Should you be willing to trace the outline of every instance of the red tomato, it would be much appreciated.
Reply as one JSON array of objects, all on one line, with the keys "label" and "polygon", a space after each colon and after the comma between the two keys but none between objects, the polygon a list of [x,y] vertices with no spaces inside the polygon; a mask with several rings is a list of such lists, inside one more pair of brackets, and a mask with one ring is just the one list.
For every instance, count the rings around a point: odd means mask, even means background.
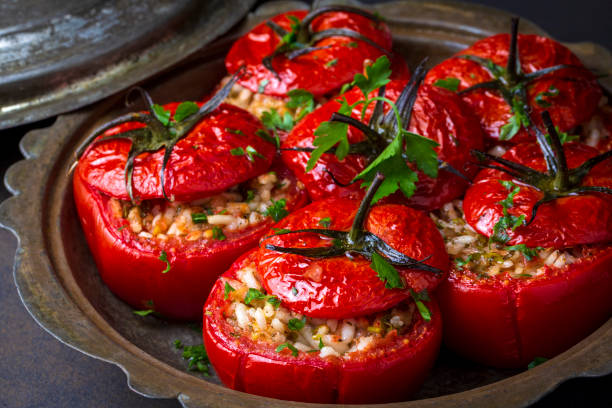
[{"label": "red tomato", "polygon": [[[507,229],[510,240],[507,245],[525,244],[530,247],[536,246],[562,248],[571,246],[612,241],[612,196],[606,194],[594,193],[587,195],[569,196],[546,203],[540,206],[534,219],[529,225],[523,225],[513,230]],[[478,232],[486,236],[491,236],[495,225],[503,215],[503,208],[499,202],[505,199],[509,192],[499,180],[512,180],[512,177],[498,170],[484,169],[476,178],[472,187],[467,190],[464,201],[465,220]],[[504,154],[503,158],[522,164],[539,171],[546,172],[546,166],[542,153],[536,143],[517,145]],[[543,197],[543,193],[530,186],[520,185],[520,191],[514,198],[514,205],[507,210],[511,215],[518,216],[524,214],[528,221],[531,217],[532,209],[536,202]],[[582,181],[582,185],[589,186],[612,187],[612,159],[608,159],[595,166]],[[567,164],[570,169],[578,167],[588,159],[599,154],[596,149],[579,143],[568,143],[563,146],[567,159]]]},{"label": "red tomato", "polygon": [[[435,300],[426,303],[433,316],[427,323],[416,312],[414,326],[404,335],[387,335],[388,339],[376,348],[354,353],[354,357],[342,358],[330,356],[321,358],[318,353],[300,352],[297,358],[286,352],[275,352],[277,344],[255,340],[247,333],[236,333],[236,329],[227,321],[225,313],[233,301],[224,299],[224,279],[218,279],[204,307],[203,333],[205,346],[210,360],[223,383],[233,389],[263,396],[296,401],[327,403],[377,403],[404,400],[420,386],[435,361],[441,338],[441,318]],[[235,280],[236,272],[246,264],[254,262],[258,255],[253,251],[243,256],[222,277]]]},{"label": "red tomato", "polygon": [[[469,177],[473,177],[478,169],[471,164],[470,150],[483,148],[482,133],[477,119],[459,97],[444,89],[423,85],[419,90],[408,130],[436,141],[439,145],[436,149],[439,159],[447,162],[456,169]],[[360,155],[350,155],[340,162],[332,153],[323,154],[312,171],[308,172],[304,171],[311,153],[286,150],[282,154],[283,160],[305,186],[314,201],[327,197],[347,197],[359,199],[364,196],[365,190],[361,188],[359,181],[346,187],[336,184],[330,173],[340,184],[347,184],[368,165],[366,158]],[[465,180],[445,170],[441,170],[435,180],[418,171],[419,179],[415,193],[407,202],[399,192],[395,199],[422,210],[432,210],[463,194],[468,185]],[[292,131],[282,147],[287,148],[302,147],[313,148],[314,131],[322,122],[326,121],[342,106],[335,100],[331,100],[303,119]],[[402,80],[394,80],[387,84],[385,96],[395,102],[408,81]],[[358,88],[344,94],[349,104],[363,99],[363,95]],[[363,133],[349,126],[349,142],[355,143],[364,140]],[[367,112],[363,123],[367,123],[374,109],[373,103]],[[361,113],[359,105],[352,112],[353,117],[360,118]]]},{"label": "red tomato", "polygon": [[551,358],[564,351],[585,337],[608,319],[612,313],[612,247],[608,245],[584,250],[584,256],[577,262],[562,268],[548,267],[546,273],[538,277],[523,279],[515,279],[495,276],[487,279],[479,279],[469,271],[462,271],[452,268],[448,280],[442,283],[437,293],[444,319],[444,342],[452,349],[474,361],[497,367],[524,368],[537,357]]},{"label": "red tomato", "polygon": [[[445,276],[414,269],[397,267],[406,283],[407,289],[388,289],[370,266],[370,261],[358,254],[353,257],[309,258],[298,255],[281,253],[261,248],[258,261],[263,285],[268,292],[278,297],[287,308],[311,317],[339,319],[365,315],[385,310],[410,297],[409,287],[418,293],[424,289],[433,290]],[[440,234],[429,217],[406,206],[394,204],[373,206],[366,221],[365,228],[405,255],[444,271],[448,269],[448,257]],[[345,231],[349,230],[359,206],[359,201],[344,199],[330,199],[314,203],[290,215],[277,224],[278,228],[294,230],[309,228],[322,228],[320,221],[330,217],[330,229]],[[261,245],[270,244],[289,248],[330,246],[332,240],[310,233],[298,233],[273,236],[263,241]]]},{"label": "red tomato", "polygon": [[[239,84],[253,91],[276,96],[286,96],[289,91],[295,89],[304,89],[319,97],[339,89],[341,85],[352,80],[354,75],[363,71],[364,62],[369,59],[373,61],[385,53],[364,41],[344,36],[335,36],[317,41],[315,47],[328,47],[299,56],[291,60],[283,55],[276,56],[271,62],[278,76],[263,65],[263,59],[273,53],[281,43],[281,37],[264,22],[257,26],[234,43],[226,58],[226,70],[231,74],[237,71],[241,66],[246,66],[246,74],[239,80]],[[352,30],[366,37],[386,50],[391,50],[391,35],[388,27],[382,22],[377,22],[355,13],[333,11],[322,14],[313,20],[311,28],[314,33],[329,29],[343,28]],[[294,16],[301,20],[307,15],[308,11],[294,11],[278,15],[270,20],[286,30],[291,31],[291,21],[288,16]]]},{"label": "red tomato", "polygon": [[[191,320],[198,319],[207,294],[217,277],[241,254],[255,245],[273,222],[269,217],[261,223],[237,232],[227,232],[225,240],[195,241],[170,237],[166,240],[141,238],[129,228],[127,220],[114,215],[111,198],[128,199],[123,172],[131,142],[124,140],[112,140],[91,145],[80,160],[76,168],[73,180],[75,202],[86,238],[103,280],[114,293],[136,309],[152,309],[169,318]],[[261,127],[258,120],[245,111],[230,105],[221,105],[218,109],[199,122],[187,137],[178,142],[166,167],[166,192],[178,202],[206,198],[268,170],[274,154],[274,146],[260,140],[254,132]],[[164,151],[144,153],[135,159],[133,191],[138,198],[162,200],[159,172]],[[288,177],[294,181],[286,198],[289,211],[305,204],[306,197],[289,171],[282,164],[274,167],[282,179]],[[229,149],[251,145],[265,158],[256,157],[252,163],[244,156],[232,156]],[[112,134],[140,126],[132,122],[112,129],[107,134]],[[166,263],[159,258],[166,253],[171,269],[165,274]],[[173,111],[177,104],[171,104],[165,108]],[[226,129],[239,130],[241,135]]]},{"label": "red tomato", "polygon": [[[555,71],[531,82],[527,86],[527,101],[532,112],[531,117],[537,126],[541,125],[541,112],[545,109],[549,111],[554,123],[563,131],[569,131],[590,118],[596,109],[602,94],[594,75],[584,68],[581,62],[568,48],[549,38],[533,35],[518,35],[518,49],[522,71],[527,74],[549,67],[562,64],[574,65],[578,68],[568,68]],[[480,83],[492,80],[493,76],[478,63],[456,57],[460,55],[469,55],[486,58],[503,67],[507,65],[510,43],[510,34],[499,34],[481,40],[430,70],[426,78],[426,83],[432,84],[441,79],[456,78],[460,80],[459,91]],[[513,114],[508,104],[497,90],[480,89],[464,93],[462,97],[469,105],[480,119],[482,127],[491,142],[499,141],[501,127],[507,123]],[[559,90],[558,96],[543,98],[552,106],[546,107],[535,102],[538,94],[548,91],[551,86]],[[534,140],[523,126],[520,131],[509,142],[516,143]]]}]

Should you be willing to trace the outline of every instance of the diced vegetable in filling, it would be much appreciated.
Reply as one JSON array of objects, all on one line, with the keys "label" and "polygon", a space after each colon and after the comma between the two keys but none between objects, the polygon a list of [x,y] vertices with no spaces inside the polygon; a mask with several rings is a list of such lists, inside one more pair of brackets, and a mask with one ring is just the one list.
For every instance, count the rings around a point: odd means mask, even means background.
[{"label": "diced vegetable in filling", "polygon": [[583,254],[584,248],[570,248],[563,250],[556,250],[552,248],[528,248],[523,245],[511,246],[490,242],[488,238],[478,233],[465,221],[462,209],[462,201],[456,200],[446,204],[439,210],[430,214],[444,238],[447,250],[453,259],[455,269],[459,270],[470,271],[481,278],[496,276],[515,279],[535,277],[542,275],[552,268],[562,268],[577,261]]},{"label": "diced vegetable in filling", "polygon": [[145,239],[166,240],[170,238],[180,238],[188,241],[207,240],[224,240],[227,234],[240,231],[261,223],[269,217],[276,218],[286,213],[286,195],[292,183],[289,179],[279,180],[275,172],[269,172],[220,194],[189,203],[170,202],[163,200],[151,200],[135,205],[129,201],[111,199],[110,205],[115,216],[125,218],[132,232]]},{"label": "diced vegetable in filling", "polygon": [[289,349],[295,357],[299,352],[316,353],[322,358],[330,356],[349,358],[357,352],[370,350],[409,331],[413,323],[415,304],[411,301],[407,301],[388,311],[370,316],[343,320],[310,318],[291,311],[281,305],[277,297],[267,295],[261,285],[254,264],[246,266],[237,272],[237,280],[223,278],[225,282],[225,295],[231,302],[224,315],[239,334],[249,336],[254,340],[268,342],[279,352]]}]

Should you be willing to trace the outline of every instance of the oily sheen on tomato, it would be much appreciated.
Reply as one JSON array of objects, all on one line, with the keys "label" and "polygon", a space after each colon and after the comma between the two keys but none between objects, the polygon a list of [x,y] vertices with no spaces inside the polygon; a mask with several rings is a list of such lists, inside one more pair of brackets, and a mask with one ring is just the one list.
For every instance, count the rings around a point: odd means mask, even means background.
[{"label": "oily sheen on tomato", "polygon": [[[142,237],[131,229],[129,221],[116,210],[119,200],[129,202],[124,170],[131,142],[123,138],[91,144],[77,163],[73,179],[73,189],[76,206],[84,233],[101,276],[112,292],[136,309],[151,309],[168,318],[190,320],[198,319],[207,294],[216,279],[237,257],[256,244],[273,222],[269,217],[262,222],[208,241],[183,239],[168,236],[164,239]],[[257,119],[242,109],[227,104],[223,104],[198,123],[185,138],[179,141],[171,153],[165,172],[165,189],[168,196],[177,202],[187,202],[206,198],[246,181],[270,169],[275,153],[275,147],[254,134],[262,126]],[[134,161],[133,180],[134,196],[145,204],[166,204],[159,177],[164,151],[139,154]],[[294,181],[286,196],[288,210],[304,205],[306,198]],[[252,161],[245,155],[233,155],[230,150],[250,146],[260,154]],[[141,124],[131,122],[111,129],[103,137],[140,127]],[[274,164],[276,170],[281,178],[292,178],[291,173],[280,164]],[[169,104],[164,107],[173,114],[178,104]]]},{"label": "oily sheen on tomato", "polygon": [[[472,163],[471,149],[481,149],[483,145],[483,136],[477,119],[459,97],[444,89],[423,84],[419,89],[408,130],[433,140],[440,145],[435,148],[439,159],[446,162],[469,178],[473,177],[479,169]],[[361,181],[350,183],[368,164],[366,157],[358,154],[350,154],[341,161],[332,153],[324,153],[310,172],[305,171],[311,153],[289,150],[293,148],[314,148],[315,131],[322,122],[328,121],[342,105],[334,98],[307,116],[292,130],[282,147],[286,149],[282,153],[283,160],[305,186],[313,201],[329,197],[345,197],[358,199],[363,197],[365,190],[361,188]],[[399,193],[392,197],[392,201],[399,201],[423,210],[432,210],[463,194],[468,185],[466,180],[446,170],[440,169],[437,179],[431,178],[419,171],[418,176],[417,188],[413,196],[407,200]],[[386,85],[385,96],[395,102],[406,85],[407,80],[394,80]],[[351,144],[365,140],[362,132],[349,125],[348,139]],[[363,99],[363,94],[356,88],[342,95],[351,104]],[[371,103],[362,122],[368,123],[375,105]],[[361,119],[361,106],[357,106],[352,113],[352,117]],[[387,105],[383,108],[387,111],[391,108]],[[368,97],[373,97],[376,91]]]},{"label": "oily sheen on tomato", "polygon": [[[356,73],[362,73],[365,60],[373,61],[385,53],[382,50],[362,40],[339,35],[319,40],[314,46],[323,48],[290,59],[283,55],[277,55],[271,61],[276,74],[263,65],[264,58],[274,53],[281,42],[279,35],[264,21],[234,43],[226,58],[226,70],[231,74],[246,65],[246,74],[239,79],[239,84],[253,91],[281,97],[286,96],[289,91],[295,89],[305,89],[317,97],[329,94],[338,89],[345,83],[351,81]],[[333,11],[322,14],[314,19],[311,26],[314,33],[325,30],[347,28],[362,35],[386,50],[391,50],[391,35],[388,27],[382,21],[374,21],[358,14],[347,12]],[[308,11],[293,11],[275,16],[270,20],[287,31],[291,31],[291,16],[301,20],[307,15]]]},{"label": "oily sheen on tomato", "polygon": [[[520,35],[518,37],[518,52],[522,71],[527,74],[557,65],[565,64],[572,66],[552,72],[529,83],[526,88],[527,99],[532,119],[536,125],[541,126],[540,116],[543,110],[548,110],[554,122],[562,132],[569,131],[589,119],[595,111],[601,98],[601,91],[593,74],[584,67],[579,59],[566,47],[552,39],[535,35]],[[460,80],[458,91],[493,79],[491,73],[478,63],[461,57],[469,55],[488,59],[499,66],[506,67],[510,45],[510,34],[499,34],[481,40],[449,59],[442,62],[430,70],[424,82],[430,84],[449,78],[455,78]],[[478,89],[463,94],[462,98],[476,114],[490,143],[499,142],[501,127],[507,124],[513,114],[509,105],[498,91],[489,89]],[[518,143],[534,140],[523,126],[509,142]],[[559,93],[545,98],[544,103],[537,103],[538,94],[541,96],[552,90]]]},{"label": "oily sheen on tomato", "polygon": [[226,386],[236,390],[279,399],[317,403],[379,403],[405,400],[422,384],[436,357],[441,339],[441,317],[435,301],[425,302],[431,313],[431,321],[425,321],[416,312],[410,331],[400,335],[391,335],[377,346],[360,352],[350,357],[320,356],[320,352],[299,352],[294,355],[286,350],[282,352],[277,351],[277,345],[260,339],[236,329],[227,318],[231,313],[232,301],[226,297],[225,281],[236,279],[236,274],[245,264],[257,261],[256,251],[245,254],[216,283],[205,305],[203,328],[204,343],[210,360],[220,378]]},{"label": "oily sheen on tomato", "polygon": [[[388,309],[410,296],[410,289],[419,292],[425,289],[432,291],[445,276],[407,267],[397,267],[406,284],[406,289],[388,289],[370,266],[371,262],[360,255],[325,258],[307,258],[300,255],[281,253],[262,247],[267,244],[291,248],[313,248],[333,245],[333,240],[310,233],[296,233],[273,236],[264,240],[258,256],[258,267],[266,290],[280,299],[285,306],[291,310],[311,317],[339,319],[365,315]],[[445,272],[448,267],[448,260],[443,241],[433,222],[424,214],[407,206],[395,204],[373,206],[366,220],[365,229],[379,237],[396,250],[408,256]],[[328,220],[330,229],[349,231],[360,203],[354,200],[334,198],[315,202],[290,215],[276,225],[276,228],[294,230],[320,227]]]}]

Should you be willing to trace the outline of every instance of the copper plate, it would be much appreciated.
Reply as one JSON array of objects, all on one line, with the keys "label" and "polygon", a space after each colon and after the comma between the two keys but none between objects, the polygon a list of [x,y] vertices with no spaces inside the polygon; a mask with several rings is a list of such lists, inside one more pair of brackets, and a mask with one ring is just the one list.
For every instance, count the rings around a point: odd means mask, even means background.
[{"label": "copper plate", "polygon": [[[26,159],[8,169],[5,182],[14,196],[0,205],[0,222],[18,236],[19,244],[15,262],[15,280],[23,302],[37,322],[61,341],[89,355],[118,365],[127,373],[130,388],[143,395],[159,398],[177,398],[185,407],[306,407],[311,405],[268,399],[230,390],[219,384],[217,376],[206,378],[186,372],[184,362],[171,343],[177,338],[186,344],[201,344],[201,334],[184,324],[169,323],[150,317],[136,317],[127,305],[115,298],[101,282],[83,237],[73,203],[69,169],[74,157],[75,148],[86,133],[105,119],[121,112],[122,98],[120,94],[78,112],[60,117],[52,127],[27,133],[20,145]],[[487,368],[468,362],[443,351],[432,374],[414,400],[388,405],[392,407],[522,407],[532,403],[567,379],[582,376],[600,376],[612,372],[612,319],[570,350],[531,370],[522,372]],[[390,3],[373,7],[387,18],[396,38],[397,49],[405,55],[411,64],[429,54],[433,64],[479,38],[507,30],[509,14],[487,8],[444,1],[429,2],[407,1]],[[223,57],[235,35],[271,14],[294,7],[295,3],[282,2],[265,5],[236,32],[206,49],[175,69],[144,84],[158,102],[198,98],[210,91],[223,75]],[[612,54],[593,44],[574,44],[570,47],[592,68],[603,70],[612,68]],[[526,21],[522,24],[523,32],[543,33],[538,27]]]},{"label": "copper plate", "polygon": [[28,0],[10,1],[0,1],[0,129],[19,125],[70,111],[99,100],[169,67],[226,32],[248,13],[256,0],[120,0],[114,1],[92,0],[75,0],[53,1]]}]

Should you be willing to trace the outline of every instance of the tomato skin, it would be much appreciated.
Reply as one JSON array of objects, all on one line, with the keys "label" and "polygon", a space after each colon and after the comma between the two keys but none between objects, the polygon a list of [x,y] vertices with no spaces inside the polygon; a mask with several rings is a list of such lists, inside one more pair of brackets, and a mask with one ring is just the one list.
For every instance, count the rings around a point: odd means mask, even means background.
[{"label": "tomato skin", "polygon": [[[237,337],[230,335],[235,329],[224,320],[223,312],[231,301],[224,299],[224,283],[220,278],[215,285],[204,307],[203,330],[204,343],[210,360],[223,383],[233,389],[263,396],[288,400],[318,403],[372,403],[406,400],[421,384],[434,363],[441,340],[442,319],[435,299],[426,303],[432,314],[431,322],[425,322],[416,314],[418,321],[409,336],[410,341],[406,343],[401,341],[404,335],[383,349],[374,353],[363,353],[361,357],[353,359],[344,359],[332,357],[322,358],[310,353],[301,353],[296,359],[288,353],[276,353],[274,345],[255,341],[244,335]],[[257,259],[256,251],[252,251],[239,258],[223,276],[227,278],[234,278],[237,271],[245,264]]]},{"label": "tomato skin", "polygon": [[524,368],[536,357],[551,358],[564,351],[582,339],[606,321],[612,314],[612,247],[604,245],[596,255],[568,266],[567,270],[539,278],[516,280],[512,279],[507,283],[495,278],[478,280],[452,268],[448,280],[442,283],[437,291],[441,310],[444,316],[444,342],[450,348],[470,359],[491,366],[507,368]]},{"label": "tomato skin", "polygon": [[[408,268],[397,268],[407,285],[405,290],[387,288],[370,266],[371,261],[358,255],[351,259],[347,257],[335,257],[323,259],[309,258],[265,249],[264,244],[270,244],[285,247],[313,247],[330,246],[330,240],[321,238],[313,234],[299,234],[276,235],[262,241],[258,261],[263,286],[269,293],[278,297],[287,308],[311,317],[339,319],[365,315],[385,310],[410,297],[409,287],[418,292],[424,289],[432,291],[445,276],[437,276],[432,273]],[[428,259],[424,262],[445,272],[448,268],[448,259],[442,238],[429,217],[406,206],[393,204],[372,207],[364,227],[385,241],[395,249],[417,260]],[[330,229],[349,231],[359,205],[359,201],[344,199],[329,199],[311,204],[285,218],[275,227],[293,230],[308,228],[322,228],[318,221],[328,216],[331,220]],[[296,287],[297,293],[292,292]]]},{"label": "tomato skin", "polygon": [[[269,220],[240,233],[229,235],[227,239],[203,246],[194,242],[158,244],[140,242],[130,230],[126,220],[114,220],[108,207],[108,198],[88,183],[86,167],[79,161],[73,180],[74,199],[84,233],[102,279],[113,293],[137,310],[152,309],[167,318],[181,320],[199,320],[208,292],[219,275],[239,256],[247,250],[256,246],[258,241],[274,222]],[[286,204],[290,210],[304,205],[307,199],[304,191],[294,188]],[[162,249],[166,252],[171,266],[170,271],[162,274],[167,264],[159,259]],[[287,168],[275,166],[276,171],[284,177],[292,177]]]},{"label": "tomato skin", "polygon": [[[242,66],[246,66],[246,74],[239,80],[239,84],[257,93],[263,81],[268,81],[262,91],[266,94],[284,97],[292,89],[306,89],[317,98],[339,89],[341,85],[352,80],[354,75],[363,71],[363,62],[368,59],[373,61],[383,54],[380,50],[362,41],[346,37],[331,37],[319,41],[315,46],[332,46],[329,48],[315,51],[290,60],[281,54],[273,59],[272,64],[280,79],[262,64],[263,59],[274,52],[281,40],[277,34],[263,22],[235,42],[226,57],[226,69],[231,74],[235,72]],[[391,51],[391,35],[388,26],[381,22],[374,22],[357,14],[342,12],[330,12],[317,17],[312,24],[313,32],[334,28],[347,28],[360,33],[385,49]],[[294,16],[302,20],[308,11],[292,11],[278,15],[271,19],[285,29],[291,31],[290,22],[287,16]],[[358,47],[348,46],[352,43],[357,43]]]},{"label": "tomato skin", "polygon": [[[191,201],[216,194],[267,171],[275,156],[275,146],[256,135],[257,130],[264,128],[261,122],[247,111],[229,104],[221,104],[218,108],[201,120],[190,132],[188,136],[178,142],[172,152],[165,171],[165,188],[168,196],[177,201]],[[79,161],[87,183],[103,193],[119,199],[128,200],[124,170],[131,144],[130,140],[111,140],[90,145]],[[143,153],[137,156],[134,162],[133,181],[133,189],[135,197],[143,200],[163,198],[162,188],[159,177],[165,149],[152,153]],[[238,147],[246,149],[247,145],[253,147],[263,157],[255,157],[252,162],[243,155],[232,155],[231,150]],[[104,136],[120,133],[144,126],[135,122],[129,122],[113,128],[106,132]],[[179,104],[173,103],[163,106],[173,114]]]},{"label": "tomato skin", "polygon": [[[531,247],[539,246],[561,248],[577,245],[612,241],[612,199],[609,195],[595,193],[587,195],[564,197],[541,205],[533,222],[526,226],[520,226],[513,231],[507,230],[510,240],[507,245],[525,244]],[[500,180],[512,180],[512,176],[497,170],[486,169],[478,174],[472,186],[467,190],[464,201],[465,220],[478,232],[486,236],[492,236],[494,226],[503,215],[503,209],[499,202],[508,196],[509,191],[501,185]],[[544,159],[536,143],[516,145],[502,157],[542,172],[546,170]],[[521,186],[520,192],[515,196],[513,207],[507,210],[511,214],[517,216],[525,214],[528,220],[531,216],[531,211],[536,202],[543,197],[543,193],[530,186]],[[581,185],[608,187],[612,187],[612,159],[608,159],[594,167],[584,179]],[[594,148],[578,143],[568,143],[563,146],[566,156],[569,169],[577,167],[589,158],[596,156],[599,152]]]},{"label": "tomato skin", "polygon": [[[483,149],[483,136],[477,119],[459,97],[444,89],[424,85],[420,88],[414,107],[409,130],[434,140],[440,145],[436,150],[440,158],[470,178],[479,170],[473,165],[470,149]],[[333,154],[323,154],[311,172],[304,171],[311,153],[286,150],[281,153],[285,163],[307,187],[310,197],[314,201],[328,197],[344,197],[361,199],[366,191],[360,187],[361,182],[353,183],[346,187],[336,184],[325,168],[329,170],[340,183],[347,184],[367,166],[366,157],[359,155],[350,155],[340,162]],[[445,203],[462,195],[468,185],[465,180],[447,171],[440,171],[437,179],[433,179],[418,171],[419,179],[416,192],[410,199],[406,199],[400,192],[388,199],[394,202],[401,202],[422,210],[432,210],[440,207]],[[313,147],[315,129],[323,122],[329,120],[332,114],[340,108],[340,103],[331,100],[303,119],[292,131],[282,148],[301,147]],[[393,80],[387,86],[385,96],[395,102],[407,82],[406,80]],[[344,94],[349,104],[364,99],[360,89],[354,89]],[[354,143],[363,140],[364,135],[359,131],[349,126],[348,141]],[[374,104],[370,104],[363,122],[367,123],[373,111]],[[352,112],[353,118],[360,118],[361,110],[359,105]],[[386,104],[385,111],[390,108]]]},{"label": "tomato skin", "polygon": [[[541,112],[547,109],[553,121],[561,131],[569,131],[590,118],[596,110],[602,93],[594,75],[585,69],[568,68],[551,73],[531,82],[527,87],[527,100],[532,111],[531,116],[536,125],[541,126]],[[478,63],[456,57],[459,55],[472,55],[490,59],[501,67],[506,67],[508,58],[510,38],[509,34],[498,34],[481,40],[431,69],[426,78],[425,83],[432,84],[438,80],[451,77],[460,79],[459,90],[494,79],[490,73]],[[518,39],[518,48],[523,72],[530,73],[545,68],[561,64],[572,65],[583,68],[582,63],[568,48],[549,38],[533,35],[519,34]],[[463,100],[470,106],[479,118],[489,143],[499,142],[501,127],[506,124],[513,114],[508,105],[498,92],[493,90],[475,90],[462,95]],[[547,91],[551,85],[559,89],[559,96],[547,99],[551,104],[550,108],[541,106],[534,100],[538,94]],[[508,143],[514,144],[534,140],[523,127]],[[562,80],[568,76],[579,81]]]}]

